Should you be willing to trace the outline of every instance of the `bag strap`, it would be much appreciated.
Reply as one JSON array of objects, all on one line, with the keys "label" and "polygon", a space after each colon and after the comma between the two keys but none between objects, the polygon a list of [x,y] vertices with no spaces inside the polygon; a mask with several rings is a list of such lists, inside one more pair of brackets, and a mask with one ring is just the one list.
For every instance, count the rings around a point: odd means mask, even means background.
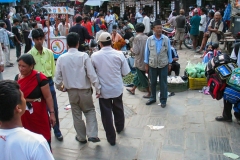
[{"label": "bag strap", "polygon": [[39,86],[41,81],[40,78],[40,72],[37,72],[36,76],[38,83]]}]

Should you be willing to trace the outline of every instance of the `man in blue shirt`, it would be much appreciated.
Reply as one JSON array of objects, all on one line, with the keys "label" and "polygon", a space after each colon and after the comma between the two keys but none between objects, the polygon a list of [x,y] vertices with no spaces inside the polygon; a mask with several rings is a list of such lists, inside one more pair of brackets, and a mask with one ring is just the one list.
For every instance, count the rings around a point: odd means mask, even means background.
[{"label": "man in blue shirt", "polygon": [[180,65],[177,61],[179,60],[179,55],[178,57],[177,50],[173,47],[171,45],[172,60],[173,58],[171,70],[169,71],[168,75],[171,75],[171,72],[174,71],[175,72],[175,76],[179,76],[180,70]]},{"label": "man in blue shirt", "polygon": [[154,28],[153,26],[154,35],[150,36],[147,40],[145,50],[144,61],[145,65],[145,69],[146,71],[149,75],[151,83],[151,97],[147,103],[145,105],[149,105],[156,102],[156,93],[157,77],[159,77],[160,91],[161,92],[160,99],[161,107],[164,108],[166,107],[167,97],[167,79],[168,73],[171,69],[172,61],[172,57],[170,40],[166,36],[162,34],[162,25],[160,20],[156,20],[153,24]]},{"label": "man in blue shirt", "polygon": [[201,19],[201,18],[198,14],[198,10],[196,9],[194,9],[194,13],[193,13],[194,15],[190,20],[191,27],[190,32],[190,36],[193,42],[193,50],[196,51],[197,40],[199,33],[199,27]]}]

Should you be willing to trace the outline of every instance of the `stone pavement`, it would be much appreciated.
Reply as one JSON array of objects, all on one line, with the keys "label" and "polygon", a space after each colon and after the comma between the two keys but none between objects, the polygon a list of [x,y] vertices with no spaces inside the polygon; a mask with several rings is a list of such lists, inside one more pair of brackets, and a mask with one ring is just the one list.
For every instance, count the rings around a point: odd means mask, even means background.
[{"label": "stone pavement", "polygon": [[[71,110],[64,110],[65,105],[69,104],[67,93],[57,91],[57,96],[59,108],[59,115],[61,123],[61,128],[64,138],[63,142],[58,141],[52,135],[52,142],[53,154],[56,160],[93,160],[97,159],[106,160],[229,160],[223,156],[223,152],[231,152],[240,155],[240,133],[239,126],[234,118],[232,123],[216,122],[214,118],[222,113],[223,107],[222,100],[218,101],[212,99],[211,96],[204,95],[197,90],[190,90],[176,94],[168,99],[167,105],[164,109],[157,105],[158,103],[148,106],[145,105],[147,100],[142,98],[143,93],[136,90],[136,95],[129,95],[124,88],[123,96],[126,118],[125,130],[117,135],[116,145],[112,146],[107,142],[104,130],[101,121],[98,100],[94,98],[94,103],[96,107],[99,131],[99,137],[102,142],[96,143],[79,144],[75,139],[76,133],[73,124]],[[194,53],[185,48],[179,52],[181,68],[181,76],[186,65],[187,61],[196,62],[202,61],[197,54],[194,58]],[[14,67],[6,68],[3,74],[4,79],[13,79],[18,72],[14,49],[11,49],[11,58],[15,65]],[[165,126],[163,129],[156,131],[151,130],[147,125]]]}]

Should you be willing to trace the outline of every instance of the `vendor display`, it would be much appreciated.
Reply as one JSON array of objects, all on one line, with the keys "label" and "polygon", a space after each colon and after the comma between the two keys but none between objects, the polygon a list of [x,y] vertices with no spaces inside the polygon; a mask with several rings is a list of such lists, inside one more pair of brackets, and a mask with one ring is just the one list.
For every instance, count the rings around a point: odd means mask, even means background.
[{"label": "vendor display", "polygon": [[189,82],[189,89],[201,89],[205,86],[207,86],[207,80],[205,75],[205,71],[206,65],[201,63],[195,64],[191,64],[193,63],[189,62],[186,67],[185,71],[188,76]]}]

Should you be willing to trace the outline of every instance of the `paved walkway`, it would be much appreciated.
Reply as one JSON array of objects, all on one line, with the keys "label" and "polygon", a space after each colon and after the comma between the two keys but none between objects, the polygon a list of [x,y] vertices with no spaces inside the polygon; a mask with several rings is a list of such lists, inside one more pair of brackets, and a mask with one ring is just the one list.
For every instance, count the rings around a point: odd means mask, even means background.
[{"label": "paved walkway", "polygon": [[[240,155],[240,127],[234,118],[232,123],[217,122],[213,119],[222,113],[223,105],[222,100],[218,101],[212,99],[211,96],[204,95],[196,90],[190,90],[176,94],[168,99],[167,105],[164,109],[157,105],[158,103],[148,106],[145,105],[147,100],[142,98],[143,93],[136,90],[136,95],[129,95],[124,89],[123,98],[125,107],[126,121],[125,130],[121,133],[117,135],[117,141],[115,146],[110,146],[106,139],[105,132],[102,125],[99,110],[98,100],[94,99],[94,103],[96,107],[99,130],[100,143],[95,143],[79,144],[75,139],[76,133],[73,124],[71,110],[64,110],[65,105],[69,104],[67,93],[57,91],[57,96],[59,108],[59,115],[61,123],[61,128],[64,138],[63,142],[57,141],[53,135],[52,140],[53,154],[56,160],[93,160],[97,159],[108,160],[181,160],[229,160],[223,156],[223,152],[231,152]],[[194,56],[193,52],[184,48],[184,50],[179,51],[181,70],[181,76],[186,65],[187,61],[196,62],[202,61],[199,57]],[[15,67],[6,68],[4,74],[4,79],[13,79],[18,72],[14,48],[11,52],[12,61],[15,62]],[[163,129],[156,131],[151,130],[147,125],[165,126]]]}]

